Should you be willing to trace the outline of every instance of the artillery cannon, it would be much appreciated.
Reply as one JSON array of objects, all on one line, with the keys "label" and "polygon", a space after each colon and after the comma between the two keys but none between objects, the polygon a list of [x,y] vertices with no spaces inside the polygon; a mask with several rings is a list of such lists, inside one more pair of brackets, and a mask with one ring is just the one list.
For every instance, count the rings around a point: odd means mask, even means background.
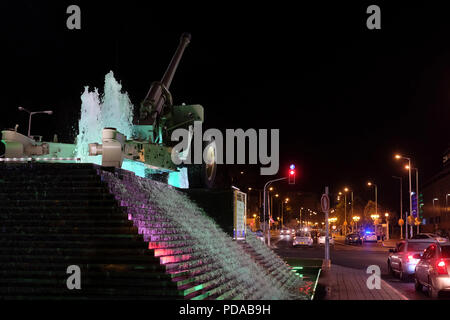
[{"label": "artillery cannon", "polygon": [[[89,145],[89,152],[90,156],[102,155],[102,165],[120,168],[124,159],[141,162],[148,168],[150,178],[167,179],[168,173],[180,171],[184,166],[187,170],[190,187],[212,187],[217,169],[216,163],[184,165],[178,166],[173,163],[171,157],[172,149],[176,142],[169,140],[174,129],[183,128],[189,130],[189,139],[192,140],[193,136],[192,125],[197,121],[203,122],[204,114],[202,105],[182,105],[174,106],[169,89],[183,53],[191,39],[191,34],[185,33],[181,36],[178,47],[165,73],[160,81],[153,82],[145,98],[141,104],[139,118],[134,120],[133,135],[129,141],[124,135],[112,128],[104,128],[102,134],[102,144],[93,143]],[[188,143],[188,149],[177,155],[180,159],[185,160],[193,151],[192,143]],[[215,153],[215,142],[210,142],[205,147],[210,149],[209,153]]]}]

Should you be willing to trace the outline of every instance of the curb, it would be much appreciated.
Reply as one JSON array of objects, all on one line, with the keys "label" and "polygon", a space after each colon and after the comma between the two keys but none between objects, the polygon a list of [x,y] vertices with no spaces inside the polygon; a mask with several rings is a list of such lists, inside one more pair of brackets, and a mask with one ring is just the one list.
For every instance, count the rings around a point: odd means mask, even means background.
[{"label": "curb", "polygon": [[402,299],[400,300],[409,300],[406,296],[399,291],[393,287],[386,281],[382,279],[380,280],[382,281],[384,285],[388,286],[389,288],[395,292],[400,296],[401,296]]}]

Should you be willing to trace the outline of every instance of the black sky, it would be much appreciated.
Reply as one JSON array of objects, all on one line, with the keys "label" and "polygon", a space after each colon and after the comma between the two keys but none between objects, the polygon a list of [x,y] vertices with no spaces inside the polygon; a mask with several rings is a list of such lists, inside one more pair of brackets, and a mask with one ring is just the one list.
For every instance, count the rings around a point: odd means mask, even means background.
[{"label": "black sky", "polygon": [[[112,69],[136,106],[143,99],[151,82],[160,79],[177,45],[180,34],[185,31],[192,33],[192,41],[185,53],[171,88],[176,103],[199,103],[205,107],[206,127],[229,128],[279,128],[281,132],[281,154],[282,168],[293,161],[300,169],[299,189],[319,192],[328,184],[334,192],[346,185],[368,199],[373,195],[364,185],[371,178],[379,184],[380,200],[395,208],[397,198],[397,182],[390,176],[402,174],[401,166],[392,159],[393,152],[400,152],[411,156],[422,174],[421,179],[426,180],[441,169],[442,153],[449,145],[450,93],[450,21],[446,8],[435,4],[400,2],[393,4],[373,2],[303,4],[288,2],[276,2],[248,4],[241,2],[209,2],[214,4],[181,5],[167,0],[164,5],[140,1],[112,2],[63,1],[55,3],[39,1],[6,1],[1,4],[2,51],[5,55],[2,68],[3,89],[0,128],[12,127],[18,122],[23,133],[27,125],[27,115],[16,110],[19,105],[32,109],[47,107],[56,111],[52,117],[36,116],[33,131],[44,135],[48,140],[56,131],[63,140],[71,141],[80,111],[80,96],[85,86],[102,88],[105,74]],[[72,31],[66,29],[66,7],[71,4],[79,4],[82,11],[82,30]],[[369,4],[379,4],[382,11],[382,30],[366,29],[366,9]]]}]

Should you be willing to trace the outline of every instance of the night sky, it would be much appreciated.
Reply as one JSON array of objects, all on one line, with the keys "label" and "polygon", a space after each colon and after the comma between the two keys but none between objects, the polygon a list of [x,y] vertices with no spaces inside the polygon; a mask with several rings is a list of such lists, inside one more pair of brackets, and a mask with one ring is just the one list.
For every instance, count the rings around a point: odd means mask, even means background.
[{"label": "night sky", "polygon": [[[283,186],[287,189],[322,192],[324,185],[329,185],[333,193],[347,185],[365,200],[373,198],[373,190],[365,187],[369,178],[379,185],[379,202],[396,210],[398,199],[398,182],[390,176],[404,174],[404,186],[407,178],[400,164],[392,159],[395,152],[411,156],[423,182],[442,168],[442,155],[450,141],[449,121],[450,117],[450,20],[445,6],[408,3],[388,4],[377,2],[336,4],[294,5],[281,1],[243,6],[243,2],[208,2],[213,4],[181,5],[176,2],[164,1],[165,5],[141,1],[112,2],[62,1],[57,2],[3,1],[0,5],[1,17],[2,69],[2,112],[0,118],[0,128],[9,128],[18,123],[20,132],[26,133],[28,116],[16,109],[19,105],[32,110],[52,109],[55,115],[34,115],[32,134],[42,134],[47,141],[56,132],[64,142],[73,142],[80,110],[80,96],[86,86],[102,89],[105,74],[112,70],[136,107],[144,97],[152,81],[160,80],[175,50],[182,32],[191,32],[192,40],[183,57],[171,88],[175,103],[198,103],[205,107],[205,127],[226,128],[279,128],[281,133],[280,174],[285,174],[288,163],[296,163],[300,173],[297,186]],[[79,4],[82,12],[82,30],[67,30],[66,25],[66,7],[71,4]],[[367,30],[366,25],[366,7],[377,3],[381,8],[382,30]],[[244,183],[260,186],[266,177],[255,182],[250,178]],[[258,166],[244,169],[254,174],[260,170]]]}]

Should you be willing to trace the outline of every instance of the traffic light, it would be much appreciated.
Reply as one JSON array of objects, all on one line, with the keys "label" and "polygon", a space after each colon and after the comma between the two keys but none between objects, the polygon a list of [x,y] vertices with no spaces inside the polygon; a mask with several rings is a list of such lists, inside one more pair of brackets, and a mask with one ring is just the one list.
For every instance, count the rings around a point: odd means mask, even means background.
[{"label": "traffic light", "polygon": [[296,176],[295,165],[293,164],[291,164],[289,170],[288,176],[288,180],[289,184],[295,184],[295,174]]}]

